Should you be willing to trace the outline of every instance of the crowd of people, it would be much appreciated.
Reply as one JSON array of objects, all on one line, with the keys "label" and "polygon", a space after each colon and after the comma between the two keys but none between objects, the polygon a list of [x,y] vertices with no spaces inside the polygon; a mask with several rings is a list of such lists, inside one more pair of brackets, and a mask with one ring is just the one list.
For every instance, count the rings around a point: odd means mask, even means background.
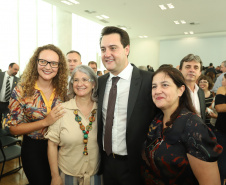
[{"label": "crowd of people", "polygon": [[87,66],[82,64],[81,55],[78,51],[71,50],[65,56],[59,48],[51,44],[38,47],[29,61],[20,79],[15,77],[19,69],[18,64],[11,63],[7,72],[0,72],[0,107],[1,113],[5,118],[3,123],[12,135],[23,135],[22,150],[21,156],[23,168],[30,185],[140,185],[173,185],[177,184],[182,185],[216,185],[223,184],[226,177],[226,128],[225,124],[226,114],[226,61],[222,62],[219,70],[210,64],[208,68],[203,68],[202,60],[198,55],[190,54],[181,59],[179,66],[175,68],[169,64],[161,65],[156,71],[150,66],[138,68],[129,62],[128,56],[130,51],[130,38],[126,31],[116,27],[110,26],[103,28],[101,33],[100,44],[102,62],[106,69],[103,74],[97,71],[97,65],[96,61],[90,61]]}]

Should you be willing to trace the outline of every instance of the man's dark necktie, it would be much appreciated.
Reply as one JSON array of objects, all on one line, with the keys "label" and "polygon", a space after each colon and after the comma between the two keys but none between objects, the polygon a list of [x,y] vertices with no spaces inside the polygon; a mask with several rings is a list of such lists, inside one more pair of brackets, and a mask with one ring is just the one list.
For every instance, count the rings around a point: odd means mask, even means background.
[{"label": "man's dark necktie", "polygon": [[7,79],[6,86],[5,97],[5,101],[8,102],[10,98],[11,95],[10,90],[10,76],[8,76]]},{"label": "man's dark necktie", "polygon": [[112,152],[112,130],[114,115],[115,106],[117,93],[117,82],[119,81],[120,77],[113,77],[112,80],[112,86],[110,90],[108,102],[107,112],[106,121],[105,130],[104,143],[104,147],[105,151],[109,156]]}]

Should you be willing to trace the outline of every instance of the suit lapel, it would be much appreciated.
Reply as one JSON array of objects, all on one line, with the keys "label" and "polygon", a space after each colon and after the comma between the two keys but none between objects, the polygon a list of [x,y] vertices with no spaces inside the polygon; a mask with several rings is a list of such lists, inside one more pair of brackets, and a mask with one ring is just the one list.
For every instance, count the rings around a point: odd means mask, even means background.
[{"label": "suit lapel", "polygon": [[3,83],[5,72],[0,72],[0,90],[1,90]]},{"label": "suit lapel", "polygon": [[18,80],[17,77],[14,76],[13,79],[13,83],[11,91],[11,94],[13,90],[17,84]]},{"label": "suit lapel", "polygon": [[101,120],[100,122],[102,123],[102,111],[103,101],[106,85],[107,81],[109,77],[109,74],[105,74],[107,75],[103,75],[102,77],[98,78],[98,84],[99,82],[98,89],[98,120]]},{"label": "suit lapel", "polygon": [[205,120],[205,98],[204,93],[199,87],[198,94],[200,105],[200,111],[202,119]]},{"label": "suit lapel", "polygon": [[141,84],[141,78],[140,73],[138,68],[133,65],[133,69],[131,81],[129,95],[128,101],[127,114],[127,127],[128,125],[128,124],[130,120],[135,104],[139,93],[139,91]]}]

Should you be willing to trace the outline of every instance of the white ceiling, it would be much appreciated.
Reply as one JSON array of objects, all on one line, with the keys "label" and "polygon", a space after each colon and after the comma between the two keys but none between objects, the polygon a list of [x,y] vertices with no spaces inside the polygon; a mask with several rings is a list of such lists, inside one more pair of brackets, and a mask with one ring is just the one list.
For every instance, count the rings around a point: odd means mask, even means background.
[{"label": "white ceiling", "polygon": [[[226,35],[226,0],[110,0],[76,0],[81,3],[78,5],[71,5],[71,6],[61,3],[61,0],[44,0],[65,10],[76,14],[96,22],[105,26],[117,26],[119,25],[128,27],[127,31],[131,38],[137,38],[141,35],[145,35],[153,39],[163,39],[185,37],[189,37],[183,34],[186,31],[194,31],[194,36],[207,36]],[[166,5],[171,2],[175,7],[174,9],[169,9],[162,11],[158,6],[162,4]],[[95,17],[103,14],[109,16],[110,18],[106,20],[110,23],[104,23]],[[186,24],[175,25],[174,20],[184,20],[188,23]],[[84,10],[95,11],[95,13],[88,14]],[[190,23],[195,23],[195,25],[191,25]]]}]

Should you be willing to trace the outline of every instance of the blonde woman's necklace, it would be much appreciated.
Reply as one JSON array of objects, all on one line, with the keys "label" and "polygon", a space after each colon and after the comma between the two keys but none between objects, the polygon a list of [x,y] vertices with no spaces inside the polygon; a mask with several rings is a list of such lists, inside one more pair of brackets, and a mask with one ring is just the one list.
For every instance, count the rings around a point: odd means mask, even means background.
[{"label": "blonde woman's necklace", "polygon": [[82,118],[78,115],[78,110],[77,108],[74,112],[75,116],[75,119],[78,123],[84,135],[83,136],[83,141],[85,145],[84,144],[84,149],[83,153],[84,155],[88,155],[87,142],[88,144],[88,135],[89,133],[92,129],[92,125],[95,120],[96,109],[95,111],[95,109],[90,113],[92,114],[89,118],[89,125],[86,126],[86,127],[82,124],[81,120],[82,122]]}]

